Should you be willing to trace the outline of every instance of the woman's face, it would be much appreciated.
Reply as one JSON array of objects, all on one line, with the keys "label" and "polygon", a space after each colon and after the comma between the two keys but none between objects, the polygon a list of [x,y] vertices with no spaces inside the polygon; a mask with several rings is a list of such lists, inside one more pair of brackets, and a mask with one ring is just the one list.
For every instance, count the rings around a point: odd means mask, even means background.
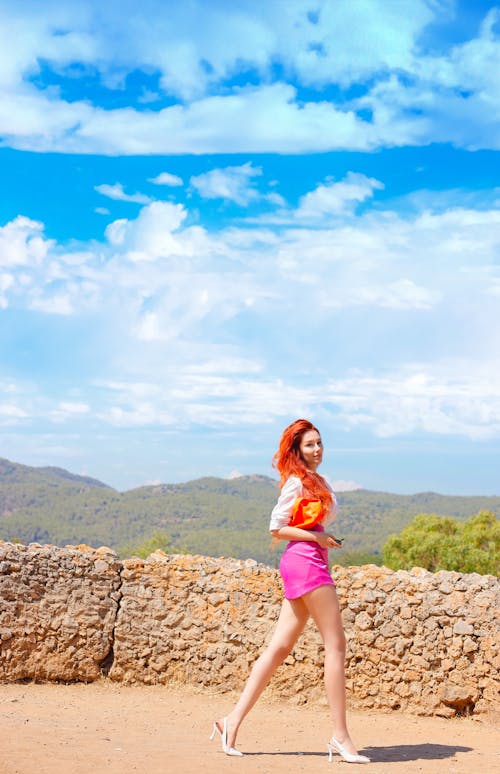
[{"label": "woman's face", "polygon": [[306,468],[314,472],[322,460],[323,449],[321,437],[316,430],[309,430],[304,433],[300,441],[299,450],[302,458],[305,464]]}]

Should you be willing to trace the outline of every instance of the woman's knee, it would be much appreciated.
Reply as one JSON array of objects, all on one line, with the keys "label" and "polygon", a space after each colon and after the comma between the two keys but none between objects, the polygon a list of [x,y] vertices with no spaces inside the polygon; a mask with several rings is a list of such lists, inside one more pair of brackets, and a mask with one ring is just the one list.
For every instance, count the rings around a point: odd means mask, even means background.
[{"label": "woman's knee", "polygon": [[343,631],[337,633],[333,636],[329,638],[325,638],[324,645],[325,651],[334,655],[338,655],[345,659],[346,647],[346,639]]},{"label": "woman's knee", "polygon": [[274,663],[278,665],[284,662],[287,657],[291,652],[293,648],[293,643],[282,643],[274,646],[270,648],[270,655]]}]

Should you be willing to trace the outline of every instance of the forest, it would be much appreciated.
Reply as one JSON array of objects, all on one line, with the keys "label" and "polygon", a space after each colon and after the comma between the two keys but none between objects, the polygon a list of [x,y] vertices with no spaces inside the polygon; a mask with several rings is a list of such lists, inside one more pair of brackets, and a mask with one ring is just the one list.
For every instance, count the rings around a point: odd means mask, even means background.
[{"label": "forest", "polygon": [[[230,479],[208,477],[182,483],[139,487],[122,493],[95,479],[76,475],[59,468],[35,468],[0,459],[0,539],[13,541],[96,546],[107,545],[123,556],[142,553],[147,545],[174,552],[185,552],[245,559],[251,558],[271,566],[277,566],[282,546],[273,547],[268,531],[269,516],[279,491],[277,481],[265,476],[253,475]],[[332,561],[338,564],[382,563],[382,550],[389,536],[399,533],[421,514],[434,514],[464,521],[480,511],[500,514],[500,497],[471,497],[447,496],[429,492],[411,495],[403,495],[367,490],[338,493],[339,511],[331,530],[344,540],[343,549],[336,551]]]}]

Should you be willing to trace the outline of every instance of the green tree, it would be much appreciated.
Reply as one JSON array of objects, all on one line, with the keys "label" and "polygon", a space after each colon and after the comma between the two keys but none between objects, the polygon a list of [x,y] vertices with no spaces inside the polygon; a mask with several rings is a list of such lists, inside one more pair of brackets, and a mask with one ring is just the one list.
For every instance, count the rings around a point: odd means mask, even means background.
[{"label": "green tree", "polygon": [[483,574],[500,575],[500,520],[490,511],[482,510],[477,514],[461,524],[461,535],[460,548],[463,553],[461,562],[462,572],[477,572]]},{"label": "green tree", "polygon": [[161,550],[167,554],[178,553],[186,553],[183,549],[176,548],[170,545],[170,538],[167,533],[159,531],[155,531],[150,537],[138,545],[134,546],[124,546],[120,551],[121,557],[130,556],[134,556],[145,559],[152,553],[157,550]]},{"label": "green tree", "polygon": [[384,564],[393,569],[410,569],[416,565],[434,572],[441,570],[452,570],[461,572],[499,575],[500,571],[500,522],[491,511],[481,511],[463,522],[449,517],[443,517],[433,514],[420,514],[399,534],[390,536],[384,545],[382,554]]},{"label": "green tree", "polygon": [[361,566],[369,564],[382,565],[382,556],[380,552],[376,553],[365,551],[354,551],[350,552],[338,551],[334,551],[330,552],[330,561],[333,565],[337,564],[345,567],[352,566]]}]

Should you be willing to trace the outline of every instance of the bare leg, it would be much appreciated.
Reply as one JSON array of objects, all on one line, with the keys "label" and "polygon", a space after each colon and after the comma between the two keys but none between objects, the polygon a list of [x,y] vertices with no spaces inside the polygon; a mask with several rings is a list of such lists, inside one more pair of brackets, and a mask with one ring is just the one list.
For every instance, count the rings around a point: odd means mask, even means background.
[{"label": "bare leg", "polygon": [[[284,600],[281,609],[277,625],[269,644],[254,664],[249,677],[241,695],[233,710],[227,715],[228,741],[229,748],[235,746],[236,737],[240,724],[256,702],[278,667],[285,659],[293,648],[309,617],[309,611],[300,597],[295,600]],[[218,720],[218,725],[222,730],[222,721]]]},{"label": "bare leg", "polygon": [[349,735],[346,719],[345,670],[345,638],[336,591],[333,586],[325,585],[317,588],[302,597],[304,603],[317,626],[322,637],[325,649],[324,680],[333,723],[333,735],[345,748],[349,753],[356,754],[356,749]]}]

